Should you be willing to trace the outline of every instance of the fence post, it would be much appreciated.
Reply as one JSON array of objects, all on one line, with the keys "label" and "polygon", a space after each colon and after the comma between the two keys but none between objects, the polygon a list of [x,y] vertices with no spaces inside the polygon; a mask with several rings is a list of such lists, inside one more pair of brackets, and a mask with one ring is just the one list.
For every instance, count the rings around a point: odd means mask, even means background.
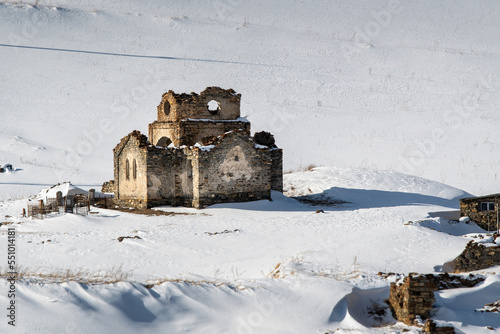
[{"label": "fence post", "polygon": [[43,200],[39,200],[39,214],[41,215],[41,219],[43,219],[43,215],[45,214],[45,209],[44,202]]},{"label": "fence post", "polygon": [[59,190],[56,194],[56,199],[57,205],[58,207],[63,205],[63,201],[62,192],[60,191]]},{"label": "fence post", "polygon": [[497,226],[497,230],[496,232],[497,234],[500,233],[499,226],[499,205],[498,200],[497,198],[496,205],[496,214]]},{"label": "fence post", "polygon": [[96,204],[95,203],[95,189],[90,189],[88,193],[89,204],[92,205]]}]

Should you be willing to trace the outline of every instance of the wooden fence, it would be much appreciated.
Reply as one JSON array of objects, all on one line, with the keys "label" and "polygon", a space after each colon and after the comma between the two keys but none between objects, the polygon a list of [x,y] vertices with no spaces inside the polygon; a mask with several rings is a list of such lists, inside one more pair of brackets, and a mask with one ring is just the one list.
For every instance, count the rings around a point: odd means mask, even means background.
[{"label": "wooden fence", "polygon": [[90,207],[92,205],[99,208],[113,208],[113,197],[89,197],[81,195],[75,195],[62,198],[49,198],[44,201],[42,200],[28,202],[27,209],[27,216],[36,218],[43,219],[50,213],[70,213],[82,215],[89,215]]},{"label": "wooden fence", "polygon": [[90,208],[89,200],[86,198],[83,199],[81,198],[69,200],[65,198],[61,200],[54,198],[49,198],[44,201],[43,200],[39,200],[35,202],[28,202],[27,209],[27,216],[42,219],[46,218],[47,214],[54,213],[72,213],[82,215],[88,215]]},{"label": "wooden fence", "polygon": [[93,207],[104,208],[114,208],[113,199],[112,197],[95,197],[92,202],[91,200],[91,205],[95,206]]}]

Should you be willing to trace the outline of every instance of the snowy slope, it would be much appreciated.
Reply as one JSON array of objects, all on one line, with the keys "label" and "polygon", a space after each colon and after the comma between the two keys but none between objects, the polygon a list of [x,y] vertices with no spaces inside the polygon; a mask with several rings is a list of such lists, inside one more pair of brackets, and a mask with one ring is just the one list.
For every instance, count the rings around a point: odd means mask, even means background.
[{"label": "snowy slope", "polygon": [[[390,281],[377,276],[377,272],[440,272],[443,264],[457,256],[472,236],[483,231],[475,225],[451,224],[439,215],[456,215],[459,197],[498,192],[499,141],[500,67],[500,3],[490,0],[473,3],[466,1],[288,1],[159,1],[40,0],[36,1],[0,1],[0,166],[11,162],[17,170],[0,174],[0,218],[14,224],[1,227],[0,249],[6,249],[6,227],[15,226],[18,239],[18,259],[28,279],[18,283],[19,333],[314,333],[419,332],[385,316],[383,327],[368,314],[370,305],[387,299]],[[312,164],[328,166],[284,175],[286,196],[308,196],[347,201],[338,207],[311,207],[275,192],[273,201],[220,205],[201,210],[167,207],[159,209],[191,215],[149,216],[99,209],[87,217],[60,215],[41,221],[19,218],[28,197],[58,182],[69,181],[86,190],[112,178],[112,148],[134,128],[147,134],[147,124],[156,119],[156,107],[164,91],[199,92],[209,85],[231,88],[242,94],[242,115],[252,122],[252,131],[270,130],[284,151],[285,170],[296,170]],[[498,314],[478,314],[475,310],[498,300],[499,282],[498,267],[493,267],[483,285],[470,289],[437,292],[436,319],[451,324],[467,334],[500,332]],[[119,275],[118,283],[91,285],[74,282],[92,280],[110,282]],[[5,321],[0,321],[0,333],[11,332]],[[0,291],[7,291],[7,281],[0,279]],[[0,306],[7,305],[8,298],[0,293]],[[124,235],[141,237],[119,241]],[[147,290],[142,284],[157,284]]]},{"label": "snowy slope", "polygon": [[[299,1],[245,2],[237,0],[208,2],[194,1],[55,1],[40,1],[34,6],[3,1],[0,5],[0,56],[2,63],[0,70],[0,162],[10,162],[24,171],[15,175],[1,175],[0,183],[51,184],[62,181],[96,185],[112,177],[112,149],[121,138],[135,128],[144,132],[156,116],[156,108],[162,93],[169,89],[179,92],[199,91],[213,85],[234,89],[242,94],[242,114],[251,121],[254,131],[266,129],[274,133],[278,144],[285,149],[285,169],[293,169],[310,164],[395,171],[419,176],[449,184],[476,194],[497,192],[498,181],[496,172],[498,141],[499,69],[500,31],[497,19],[500,7],[494,0],[474,4],[466,1],[441,1],[437,3],[372,1],[350,2]],[[2,195],[16,197],[20,189],[8,186]],[[9,46],[30,46],[36,49],[14,48]]]},{"label": "snowy slope", "polygon": [[[42,221],[18,218],[25,201],[8,201],[0,204],[0,214],[15,224],[1,227],[3,235],[10,226],[16,227],[19,261],[27,279],[19,283],[18,303],[30,318],[19,318],[19,324],[25,332],[49,333],[53,327],[71,333],[193,332],[198,333],[308,333],[342,330],[378,331],[370,326],[382,324],[367,314],[373,303],[381,303],[388,297],[390,281],[377,276],[378,272],[439,272],[443,264],[457,256],[471,238],[466,233],[482,233],[481,229],[474,225],[454,224],[454,235],[438,231],[451,228],[445,219],[428,217],[429,213],[456,210],[457,198],[466,195],[462,191],[439,183],[397,173],[327,168],[285,175],[285,186],[288,194],[302,195],[323,193],[326,197],[350,201],[338,206],[321,206],[325,213],[314,213],[318,209],[273,192],[273,201],[214,205],[204,210],[164,207],[160,210],[191,215],[149,216],[99,209],[89,216],[57,215]],[[489,281],[474,290],[475,303],[464,305],[463,299],[471,294],[469,288],[450,296],[448,291],[439,295],[438,320],[450,322],[467,333],[487,332],[486,326],[500,327],[494,316],[475,317],[474,309],[496,301],[499,286],[498,275],[489,274]],[[397,323],[387,314],[381,333],[401,333],[403,329],[417,330]],[[70,280],[111,282],[121,274],[125,282],[97,285],[79,284]],[[118,237],[140,236],[119,242]],[[6,238],[1,238],[0,248],[6,247]],[[141,284],[157,284],[149,290]],[[63,276],[69,270],[70,281]],[[6,287],[6,281],[1,280],[0,287]],[[0,301],[8,302],[2,294]]]}]

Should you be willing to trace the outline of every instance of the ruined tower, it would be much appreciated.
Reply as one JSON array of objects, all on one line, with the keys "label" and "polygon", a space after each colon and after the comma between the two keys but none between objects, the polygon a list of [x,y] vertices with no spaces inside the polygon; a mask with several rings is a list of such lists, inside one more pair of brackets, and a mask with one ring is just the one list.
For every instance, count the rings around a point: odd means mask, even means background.
[{"label": "ruined tower", "polygon": [[152,145],[166,147],[173,143],[173,146],[191,146],[198,142],[203,144],[215,136],[234,130],[243,130],[250,133],[250,123],[240,116],[240,103],[241,95],[231,89],[225,90],[218,87],[209,87],[199,94],[194,93],[188,94],[177,94],[170,90],[162,96],[162,100],[157,108],[157,120],[149,125],[149,137]]}]

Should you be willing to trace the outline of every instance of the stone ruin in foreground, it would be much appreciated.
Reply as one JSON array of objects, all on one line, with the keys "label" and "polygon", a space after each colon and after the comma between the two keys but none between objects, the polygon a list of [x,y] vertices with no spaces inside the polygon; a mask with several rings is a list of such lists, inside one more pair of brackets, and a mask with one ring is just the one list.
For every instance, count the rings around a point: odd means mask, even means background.
[{"label": "stone ruin in foreground", "polygon": [[199,94],[177,94],[172,91],[165,93],[157,109],[157,120],[149,125],[149,139],[138,131],[134,131],[123,138],[114,149],[114,180],[107,182],[103,185],[103,192],[114,192],[115,204],[123,207],[146,208],[162,205],[168,205],[201,208],[217,203],[271,199],[271,190],[283,191],[282,150],[276,147],[273,136],[266,132],[255,133],[254,137],[250,136],[250,123],[240,116],[240,96],[231,89],[225,90],[218,87],[209,87]]}]

